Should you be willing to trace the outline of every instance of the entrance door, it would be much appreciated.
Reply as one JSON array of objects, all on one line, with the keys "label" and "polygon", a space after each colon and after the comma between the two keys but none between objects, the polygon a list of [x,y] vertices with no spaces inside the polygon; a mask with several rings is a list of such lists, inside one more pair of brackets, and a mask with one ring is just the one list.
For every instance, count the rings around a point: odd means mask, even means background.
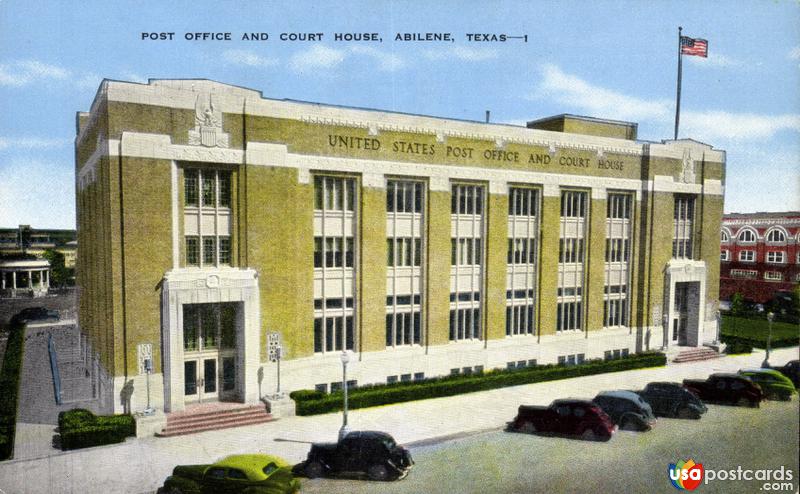
[{"label": "entrance door", "polygon": [[681,282],[675,283],[675,295],[672,319],[672,342],[682,346],[687,345],[688,308],[688,289],[689,283]]},{"label": "entrance door", "polygon": [[236,303],[224,303],[222,304],[188,304],[183,306],[184,350],[184,395],[186,403],[232,399],[236,397],[237,383],[235,355],[236,325]]}]

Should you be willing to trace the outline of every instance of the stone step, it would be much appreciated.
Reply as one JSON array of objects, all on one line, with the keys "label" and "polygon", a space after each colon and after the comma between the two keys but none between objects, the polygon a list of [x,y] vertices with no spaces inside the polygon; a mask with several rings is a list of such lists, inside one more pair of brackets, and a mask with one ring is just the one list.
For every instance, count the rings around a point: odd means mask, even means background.
[{"label": "stone step", "polygon": [[267,422],[275,419],[265,410],[264,406],[246,406],[229,409],[208,409],[192,410],[168,414],[166,427],[160,432],[155,435],[159,437],[168,437],[210,430],[220,429]]},{"label": "stone step", "polygon": [[720,354],[712,349],[708,348],[697,348],[699,349],[686,350],[679,353],[671,362],[678,363],[696,361],[719,358]]},{"label": "stone step", "polygon": [[202,423],[181,425],[177,427],[168,425],[162,432],[156,434],[156,437],[171,437],[196,433],[206,431],[223,429],[264,423],[274,420],[270,415],[266,414],[261,416],[237,417],[233,417],[226,420],[210,420]]},{"label": "stone step", "polygon": [[202,419],[218,417],[231,416],[253,413],[259,413],[263,414],[267,413],[266,408],[261,404],[256,406],[243,406],[234,408],[220,409],[211,409],[191,410],[180,412],[171,413],[167,415],[168,424],[173,423],[178,423],[184,421],[193,421],[198,419]]}]

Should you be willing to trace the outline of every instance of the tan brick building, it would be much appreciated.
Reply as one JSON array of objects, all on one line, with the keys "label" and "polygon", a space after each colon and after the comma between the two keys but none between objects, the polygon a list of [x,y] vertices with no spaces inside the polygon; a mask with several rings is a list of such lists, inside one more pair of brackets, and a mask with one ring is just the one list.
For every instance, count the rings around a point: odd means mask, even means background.
[{"label": "tan brick building", "polygon": [[281,366],[282,390],[339,386],[342,349],[356,352],[348,374],[358,385],[560,361],[567,364],[673,345],[699,345],[715,337],[725,153],[692,140],[637,142],[635,124],[566,115],[530,122],[528,128],[262,98],[261,92],[204,80],[151,80],[149,84],[103,81],[89,112],[77,114],[76,160],[79,244],[80,323],[95,356],[100,393],[119,411],[128,397],[133,411],[145,407],[144,359],[153,356],[152,400],[170,412],[202,400],[255,401],[276,389],[276,364],[269,360],[269,335],[279,334],[285,353]]}]

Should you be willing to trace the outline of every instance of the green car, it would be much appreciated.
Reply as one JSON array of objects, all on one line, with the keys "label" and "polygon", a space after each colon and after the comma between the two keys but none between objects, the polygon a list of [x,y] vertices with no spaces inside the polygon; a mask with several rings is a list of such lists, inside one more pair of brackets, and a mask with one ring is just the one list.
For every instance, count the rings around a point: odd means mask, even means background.
[{"label": "green car", "polygon": [[229,456],[211,465],[180,465],[175,467],[172,475],[165,480],[163,487],[158,489],[158,494],[261,494],[290,494],[298,492],[300,487],[299,481],[293,477],[290,465],[284,460],[276,456],[261,454],[242,454]]},{"label": "green car", "polygon": [[791,380],[779,372],[771,369],[741,369],[738,374],[750,379],[761,387],[764,394],[767,399],[789,401],[796,390],[794,385]]}]

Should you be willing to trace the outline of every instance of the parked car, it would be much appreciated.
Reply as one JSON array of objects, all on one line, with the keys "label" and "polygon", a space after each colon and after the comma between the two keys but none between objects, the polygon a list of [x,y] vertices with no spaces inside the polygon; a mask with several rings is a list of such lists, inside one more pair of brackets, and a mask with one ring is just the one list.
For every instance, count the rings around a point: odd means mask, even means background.
[{"label": "parked car", "polygon": [[507,430],[513,432],[519,432],[564,435],[578,436],[586,440],[609,440],[617,429],[610,417],[596,404],[587,400],[560,399],[552,402],[548,407],[521,405],[514,420],[508,423]]},{"label": "parked car", "polygon": [[60,318],[58,311],[50,310],[40,306],[30,307],[23,309],[12,317],[11,322],[13,324],[24,324],[30,322],[58,321]]},{"label": "parked car", "polygon": [[294,467],[294,472],[312,478],[327,476],[366,476],[372,480],[381,481],[402,479],[407,475],[414,463],[409,451],[396,443],[392,436],[384,432],[372,431],[357,431],[348,433],[343,439],[335,443],[317,443],[313,444],[306,460]]},{"label": "parked car", "polygon": [[714,403],[756,407],[760,406],[760,401],[764,398],[761,388],[748,378],[736,374],[722,373],[717,373],[709,376],[708,380],[697,380],[685,379],[682,384],[705,402]]},{"label": "parked car", "polygon": [[673,382],[653,382],[648,384],[644,389],[635,392],[650,405],[653,411],[656,416],[687,419],[699,419],[707,410],[705,404],[694,394],[679,383]]},{"label": "parked car", "polygon": [[778,371],[770,369],[756,368],[758,369],[741,369],[738,374],[749,379],[758,385],[761,389],[766,399],[773,399],[786,401],[790,401],[792,396],[797,391],[791,380]]},{"label": "parked car", "polygon": [[592,401],[600,407],[621,430],[642,431],[649,431],[655,423],[656,418],[650,405],[637,394],[631,391],[622,390],[601,392]]},{"label": "parked car", "polygon": [[293,475],[289,464],[284,460],[276,456],[261,454],[243,454],[230,456],[210,465],[190,465],[176,466],[157,493],[162,494],[194,493],[201,494],[229,493],[256,494],[291,494],[299,491],[300,483]]},{"label": "parked car", "polygon": [[795,387],[796,388],[800,387],[800,360],[792,360],[783,366],[779,367],[773,367],[773,369],[781,373],[792,381]]}]

